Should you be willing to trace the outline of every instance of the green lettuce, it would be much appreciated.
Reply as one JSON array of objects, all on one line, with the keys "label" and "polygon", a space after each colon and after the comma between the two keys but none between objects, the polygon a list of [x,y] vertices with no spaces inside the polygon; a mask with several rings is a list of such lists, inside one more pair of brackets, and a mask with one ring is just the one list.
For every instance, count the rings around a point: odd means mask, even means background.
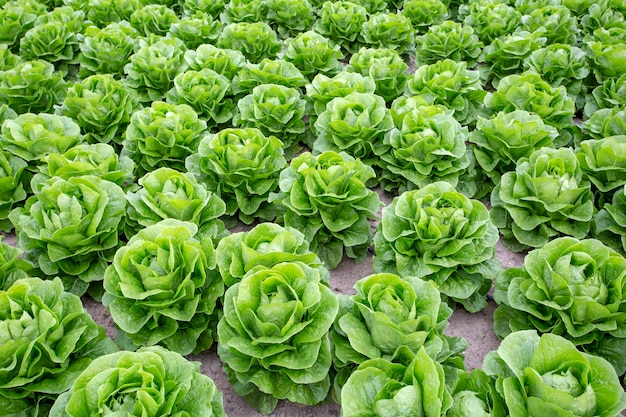
[{"label": "green lettuce", "polygon": [[386,135],[384,142],[390,146],[390,150],[380,156],[382,169],[380,181],[384,189],[389,191],[397,189],[401,193],[405,191],[420,188],[437,181],[444,181],[467,192],[471,197],[475,192],[475,186],[464,182],[462,178],[464,174],[473,164],[473,155],[468,150],[465,144],[468,135],[467,128],[463,127],[453,116],[444,114],[435,114],[431,115],[424,111],[414,110],[406,115],[403,119],[401,128],[392,130]]},{"label": "green lettuce", "polygon": [[[623,12],[623,7],[620,8],[619,2],[611,0],[599,0],[591,4],[587,4],[587,8],[583,9],[586,13],[576,13],[578,10],[574,12],[580,17],[579,22],[582,31],[586,34],[590,34],[594,31],[599,28],[622,27],[626,27],[626,19]],[[570,5],[566,6],[571,9]]]},{"label": "green lettuce", "polygon": [[584,121],[582,125],[585,132],[594,139],[600,140],[611,137],[618,136],[622,136],[626,135],[626,106],[622,107],[617,107],[600,109],[591,115],[588,120]]},{"label": "green lettuce", "polygon": [[458,62],[465,61],[470,68],[477,62],[482,50],[483,44],[480,40],[472,27],[452,20],[447,20],[439,24],[430,26],[427,32],[422,35],[416,37],[416,61],[418,65],[432,64],[444,59],[450,59]]},{"label": "green lettuce", "polygon": [[449,18],[448,2],[439,0],[404,0],[402,9],[397,10],[410,20],[412,26],[418,35],[426,32],[430,26],[441,24]]},{"label": "green lettuce", "polygon": [[288,156],[300,149],[299,141],[306,128],[303,118],[306,103],[300,91],[296,88],[275,84],[263,84],[253,88],[252,92],[238,101],[237,105],[239,110],[237,117],[233,124],[238,127],[259,129],[266,135],[279,135]]},{"label": "green lettuce", "polygon": [[298,33],[295,37],[286,40],[285,59],[289,62],[293,63],[305,76],[312,78],[318,74],[322,74],[332,76],[340,72],[343,68],[340,60],[344,58],[339,46],[334,44],[331,40],[316,32],[312,31]]},{"label": "green lettuce", "polygon": [[327,397],[330,387],[329,372],[332,358],[328,333],[338,310],[337,298],[323,280],[324,274],[302,262],[292,261],[277,264],[269,268],[261,266],[252,269],[238,282],[229,287],[224,298],[224,314],[218,324],[218,354],[235,392],[246,399],[251,405],[262,413],[269,414],[274,410],[279,399],[307,405],[318,404]]},{"label": "green lettuce", "polygon": [[408,80],[405,86],[405,96],[421,96],[428,104],[443,105],[454,111],[454,117],[463,125],[473,124],[476,120],[483,105],[483,101],[487,93],[481,86],[480,73],[476,70],[469,70],[465,61],[458,62],[448,59],[429,65],[423,65],[417,68],[414,73]]},{"label": "green lettuce", "polygon": [[284,154],[282,141],[273,136],[266,136],[257,128],[246,128],[242,129],[224,129],[214,134],[208,134],[200,141],[197,152],[185,159],[188,172],[192,173],[212,191],[218,195],[226,204],[226,216],[238,218],[249,225],[256,218],[267,220],[274,220],[278,214],[275,204],[268,203],[270,193],[277,190],[280,172],[287,164]]},{"label": "green lettuce", "polygon": [[593,236],[612,248],[626,255],[626,200],[623,186],[617,190],[613,195],[611,202],[607,201],[594,217],[592,221],[591,231]]},{"label": "green lettuce", "polygon": [[496,377],[487,375],[482,369],[475,369],[468,373],[461,375],[453,393],[453,405],[447,412],[446,417],[505,417],[509,416],[508,410],[504,399],[498,392],[496,386]]},{"label": "green lettuce", "polygon": [[546,6],[536,8],[526,14],[522,22],[521,29],[531,32],[541,28],[546,29],[542,36],[546,37],[547,44],[555,44],[559,43],[563,44],[574,45],[578,42],[579,33],[578,22],[576,16],[572,14],[567,6],[561,5],[544,5]]},{"label": "green lettuce", "polygon": [[56,113],[72,118],[80,127],[82,132],[85,136],[85,140],[92,143],[97,142],[122,144],[122,135],[129,123],[131,116],[139,107],[137,94],[134,89],[129,89],[125,83],[117,80],[110,74],[99,74],[87,77],[80,82],[75,83],[68,89],[64,100],[56,109]]},{"label": "green lettuce", "polygon": [[83,141],[79,125],[69,117],[45,113],[36,114],[30,113],[24,113],[13,119],[5,120],[1,127],[0,143],[4,150],[30,163],[28,170],[33,171],[40,160],[48,154],[55,152],[64,152]]},{"label": "green lettuce", "polygon": [[546,37],[543,35],[546,30],[541,28],[531,33],[527,31],[517,31],[495,39],[489,44],[485,46],[481,56],[481,62],[478,66],[483,82],[497,88],[500,80],[510,75],[517,74],[521,72],[532,53],[540,49],[546,42]]},{"label": "green lettuce", "polygon": [[342,48],[346,52],[355,52],[359,49],[360,45],[358,38],[361,32],[362,27],[368,19],[368,13],[365,7],[357,3],[349,1],[324,1],[318,13],[318,18],[314,26],[315,31],[330,39]]},{"label": "green lettuce", "polygon": [[30,274],[35,272],[32,263],[24,259],[23,258],[23,251],[17,247],[3,242],[3,236],[0,236],[0,291],[6,291],[16,280],[23,278],[27,278]]},{"label": "green lettuce", "polygon": [[493,276],[501,269],[495,258],[495,245],[499,238],[497,229],[491,222],[489,212],[483,203],[469,198],[457,191],[451,184],[437,181],[417,190],[405,191],[382,210],[382,218],[374,238],[376,254],[372,264],[374,272],[394,273],[404,276],[413,276],[434,281],[447,301],[461,303],[469,312],[475,312],[487,307],[486,295],[491,286]]},{"label": "green lettuce", "polygon": [[40,159],[42,163],[38,167],[38,171],[33,177],[31,184],[33,190],[37,191],[44,182],[52,177],[59,177],[67,180],[72,177],[88,175],[93,175],[116,184],[121,187],[125,187],[134,182],[134,162],[128,157],[120,156],[111,145],[102,143],[95,144],[80,144],[74,146],[63,153],[49,153]]},{"label": "green lettuce", "polygon": [[24,187],[24,182],[26,175],[22,176],[28,163],[22,159],[0,149],[0,230],[6,232],[12,231],[14,225],[8,220],[8,215],[11,210],[27,198],[27,193]]},{"label": "green lettuce", "polygon": [[342,416],[347,417],[369,416],[382,417],[393,415],[408,415],[416,417],[435,417],[445,415],[446,411],[453,405],[452,397],[444,381],[445,377],[443,367],[429,356],[422,346],[415,355],[407,351],[394,362],[384,359],[373,359],[362,363],[346,382],[341,393],[341,400]]},{"label": "green lettuce", "polygon": [[375,94],[367,93],[353,92],[344,97],[337,97],[328,102],[325,109],[316,120],[314,126],[317,133],[317,138],[313,145],[313,153],[321,153],[328,150],[339,152],[344,151],[354,157],[360,159],[366,163],[377,161],[377,156],[384,154],[389,148],[383,142],[385,134],[394,127],[393,120],[383,98]]},{"label": "green lettuce", "polygon": [[133,11],[130,17],[130,22],[133,28],[143,35],[148,36],[155,34],[161,36],[165,36],[168,32],[171,26],[179,22],[179,18],[176,12],[170,8],[165,4],[148,4]]},{"label": "green lettuce", "polygon": [[517,163],[521,158],[528,157],[536,150],[544,147],[555,148],[554,142],[558,135],[557,130],[553,127],[545,124],[541,117],[523,110],[515,110],[510,112],[499,112],[489,118],[479,117],[475,129],[469,135],[468,140],[474,145],[472,149],[478,164],[495,185],[499,183],[502,175],[515,169]]},{"label": "green lettuce", "polygon": [[80,295],[84,293],[91,282],[102,280],[104,271],[120,243],[119,236],[126,214],[126,203],[123,190],[116,184],[93,175],[74,176],[66,180],[60,177],[53,177],[42,183],[36,194],[27,200],[24,207],[18,207],[9,213],[9,218],[14,225],[18,246],[26,252],[26,257],[39,267],[45,276],[60,276],[63,280],[67,290]]},{"label": "green lettuce", "polygon": [[180,171],[184,170],[185,158],[197,151],[199,143],[205,135],[207,125],[189,105],[185,104],[177,105],[155,100],[151,105],[134,113],[126,130],[121,155],[130,157],[137,164],[137,175],[141,176],[159,167],[166,166]]},{"label": "green lettuce", "polygon": [[81,32],[84,19],[84,12],[73,10],[70,6],[56,7],[53,11],[38,17],[33,28],[29,29],[20,40],[20,56],[25,60],[41,59],[54,64],[60,69],[67,70],[67,64],[74,64],[78,62],[79,40],[77,34]]},{"label": "green lettuce", "polygon": [[107,337],[103,328],[95,323],[84,309],[80,298],[75,295],[65,292],[60,279],[45,281],[38,278],[25,278],[17,281],[6,290],[0,290],[0,379],[0,404],[3,414],[9,416],[39,417],[48,416],[48,411],[58,395],[68,390],[79,374],[97,357],[118,350],[113,342]]},{"label": "green lettuce", "polygon": [[112,23],[102,28],[94,26],[87,27],[82,34],[78,35],[80,41],[79,45],[81,53],[79,56],[80,67],[79,74],[84,77],[96,74],[111,74],[120,78],[124,71],[124,67],[133,53],[133,49],[137,43],[138,33],[128,22],[123,21],[118,23]]},{"label": "green lettuce", "polygon": [[348,257],[361,261],[365,258],[373,237],[369,221],[376,218],[376,213],[381,204],[378,194],[367,188],[366,183],[375,176],[374,170],[370,167],[346,154],[327,151],[315,156],[308,152],[302,153],[291,161],[289,166],[281,172],[279,184],[280,192],[270,196],[270,201],[276,201],[287,209],[282,217],[285,226],[294,228],[303,232],[310,245],[310,249],[319,255],[329,269],[334,269],[343,258],[344,249]]},{"label": "green lettuce", "polygon": [[163,345],[173,351],[184,355],[208,350],[212,345],[217,316],[216,306],[224,292],[224,283],[216,269],[216,254],[211,238],[198,235],[198,227],[194,224],[174,219],[167,219],[146,227],[130,238],[127,244],[119,248],[104,274],[104,294],[101,302],[109,310],[116,325],[135,346]]},{"label": "green lettuce", "polygon": [[601,109],[611,109],[615,107],[626,107],[626,74],[616,78],[611,78],[593,89],[592,92],[585,97],[584,117],[587,119],[591,117],[594,113]]},{"label": "green lettuce", "polygon": [[223,25],[219,20],[215,19],[205,12],[197,11],[190,15],[183,15],[178,22],[172,23],[168,33],[173,37],[180,38],[188,49],[194,49],[203,44],[215,43],[220,35]]},{"label": "green lettuce", "polygon": [[580,240],[570,237],[560,237],[527,254],[522,267],[508,269],[496,278],[494,298],[499,305],[494,314],[494,330],[500,338],[518,330],[535,329],[541,333],[550,333],[564,337],[586,352],[603,357],[612,364],[620,375],[626,372],[626,365],[623,360],[626,344],[624,333],[626,322],[622,313],[625,301],[621,293],[626,279],[626,260],[622,255],[595,239]]},{"label": "green lettuce", "polygon": [[217,264],[221,275],[225,283],[229,287],[238,282],[250,271],[256,267],[261,266],[268,268],[283,262],[300,262],[320,271],[322,281],[328,282],[330,278],[328,271],[315,253],[310,250],[308,241],[302,232],[294,228],[281,226],[275,223],[264,222],[258,224],[248,231],[232,233],[220,240],[217,246]]},{"label": "green lettuce", "polygon": [[550,83],[553,87],[557,87],[561,85],[565,86],[570,96],[576,100],[577,107],[582,108],[585,102],[585,96],[587,92],[586,80],[590,72],[590,67],[588,62],[586,53],[580,48],[566,44],[552,44],[531,53],[524,65],[525,68],[536,72],[541,75],[542,79]]},{"label": "green lettuce", "polygon": [[120,23],[123,21],[129,22],[131,16],[134,11],[141,8],[146,4],[146,0],[100,0],[98,1],[89,1],[89,7],[86,8],[86,16],[89,21],[99,27],[103,27],[113,23]]},{"label": "green lettuce", "polygon": [[22,61],[12,68],[0,72],[0,99],[12,109],[19,114],[30,112],[45,112],[49,111],[64,98],[67,85],[62,72],[56,71],[54,65],[44,60],[36,59]]},{"label": "green lettuce", "polygon": [[168,103],[189,105],[199,116],[206,120],[207,126],[211,127],[226,123],[232,120],[237,111],[232,89],[231,84],[228,78],[210,69],[203,69],[199,71],[188,70],[177,75],[174,79],[172,88],[167,92],[166,97]]},{"label": "green lettuce", "polygon": [[251,23],[264,21],[267,11],[267,6],[265,0],[231,0],[224,3],[224,8],[220,15],[221,20],[227,23],[238,23],[242,22]]},{"label": "green lettuce", "polygon": [[554,87],[546,81],[538,74],[532,71],[527,71],[520,74],[513,74],[501,79],[496,90],[485,97],[485,106],[491,114],[501,111],[508,112],[516,110],[524,110],[536,114],[542,118],[545,124],[555,127],[559,132],[558,141],[554,141],[557,147],[566,145],[573,141],[573,133],[575,129],[573,120],[576,109],[575,100],[569,95],[565,86]]},{"label": "green lettuce", "polygon": [[[183,356],[159,347],[146,347],[134,352],[123,351],[103,356],[92,362],[74,381],[70,390],[59,397],[50,413],[50,417],[77,417],[87,415],[99,415],[103,410],[147,417],[165,416],[226,417],[223,407],[222,393],[218,390],[212,379],[200,372],[200,363],[187,361]],[[95,389],[99,392],[97,396],[91,396]]]},{"label": "green lettuce", "polygon": [[208,14],[217,19],[223,10],[225,6],[225,0],[179,0],[179,4],[183,12],[187,14],[192,14],[197,11],[200,11]]},{"label": "green lettuce", "polygon": [[463,23],[469,26],[473,27],[480,40],[485,44],[490,44],[494,39],[499,38],[511,33],[515,32],[522,23],[522,13],[515,9],[512,5],[506,4],[506,2],[499,2],[488,0],[479,0],[459,7],[459,15],[464,14]]},{"label": "green lettuce", "polygon": [[264,59],[260,63],[243,65],[233,80],[232,85],[233,92],[238,95],[251,93],[255,87],[265,84],[276,84],[297,89],[304,87],[309,82],[303,74],[293,63],[283,59]]},{"label": "green lettuce", "polygon": [[371,15],[367,22],[363,24],[360,35],[366,45],[371,48],[379,49],[383,48],[395,50],[400,55],[407,55],[415,51],[415,31],[409,18],[400,13],[377,13]]},{"label": "green lettuce", "polygon": [[576,154],[584,175],[595,187],[599,193],[607,195],[626,184],[626,135],[619,135],[615,136],[611,136],[596,140],[586,140],[580,143]]},{"label": "green lettuce", "polygon": [[228,49],[219,48],[210,44],[204,44],[199,46],[196,50],[187,50],[184,55],[184,59],[190,70],[200,71],[204,69],[209,69],[224,76],[231,82],[235,76],[247,62],[243,54],[239,51]]},{"label": "green lettuce", "polygon": [[182,40],[175,38],[158,38],[155,42],[150,43],[144,40],[139,40],[139,48],[129,57],[129,61],[124,67],[124,71],[127,76],[126,80],[129,86],[137,92],[140,102],[145,103],[162,100],[167,92],[173,85],[173,79],[186,69],[186,62],[184,58],[186,47]]},{"label": "green lettuce", "polygon": [[601,357],[579,352],[572,343],[556,334],[544,334],[540,336],[533,330],[514,332],[503,340],[497,350],[489,353],[485,359],[483,368],[488,375],[497,379],[496,384],[499,393],[505,400],[509,413],[516,416],[549,414],[578,417],[587,416],[619,417],[626,406],[626,395],[614,370],[608,362]]},{"label": "green lettuce", "polygon": [[515,171],[506,172],[491,193],[491,218],[499,229],[505,245],[514,252],[544,246],[552,239],[562,235],[573,236],[580,239],[584,238],[589,232],[594,210],[593,205],[593,196],[590,182],[583,177],[583,171],[574,151],[570,148],[553,149],[544,147],[534,151],[529,157],[518,160]]},{"label": "green lettuce", "polygon": [[350,57],[349,65],[345,68],[349,72],[354,72],[359,73],[364,76],[369,76],[374,79],[376,86],[375,93],[384,98],[386,102],[390,102],[399,96],[404,92],[405,84],[409,76],[407,75],[408,66],[400,56],[397,51],[387,48],[366,48],[364,47]]},{"label": "green lettuce", "polygon": [[278,41],[276,32],[266,23],[262,21],[256,21],[254,22],[247,22],[231,23],[225,26],[217,42],[218,47],[240,51],[250,62],[257,63],[266,58],[272,59],[277,57],[278,52],[282,50],[282,43]]},{"label": "green lettuce", "polygon": [[266,18],[269,23],[275,26],[279,35],[284,38],[297,35],[299,33],[305,32],[311,29],[316,17],[312,6],[308,0],[266,0],[267,13]]},{"label": "green lettuce", "polygon": [[613,27],[611,28],[599,28],[594,31],[592,35],[588,37],[584,43],[584,48],[588,55],[593,72],[598,83],[602,83],[612,78],[622,76],[626,70],[626,27]]},{"label": "green lettuce", "polygon": [[164,219],[171,218],[192,223],[198,227],[197,235],[210,237],[214,239],[221,237],[225,232],[224,223],[218,218],[225,213],[225,202],[215,194],[209,191],[203,183],[197,181],[195,176],[189,173],[183,173],[167,167],[162,167],[148,173],[138,180],[138,188],[128,191],[126,195],[128,202],[127,214],[128,218],[126,235],[130,237],[143,228],[155,224]]},{"label": "green lettuce", "polygon": [[369,76],[364,76],[359,73],[342,71],[331,78],[323,74],[319,74],[314,77],[310,83],[306,85],[306,96],[308,108],[313,107],[308,113],[314,113],[317,117],[326,110],[326,105],[333,99],[337,97],[344,97],[353,92],[366,93],[374,93],[376,89],[375,81]]},{"label": "green lettuce", "polygon": [[11,49],[15,51],[18,47],[21,39],[27,31],[33,27],[38,16],[45,14],[47,9],[45,5],[35,0],[19,1],[16,0],[3,2],[0,12],[0,43],[7,45]]},{"label": "green lettuce", "polygon": [[466,341],[462,338],[443,335],[453,310],[443,302],[435,283],[409,276],[403,277],[387,273],[378,273],[359,279],[354,286],[357,294],[344,297],[338,314],[330,334],[333,351],[333,367],[337,373],[334,379],[334,393],[340,399],[342,385],[357,367],[368,360],[381,358],[391,361],[400,356],[406,348],[415,354],[423,347],[429,357],[442,364],[451,380],[460,370],[464,370],[463,353],[467,346]]},{"label": "green lettuce", "polygon": [[454,112],[453,110],[443,105],[434,105],[428,104],[427,99],[421,95],[409,96],[403,95],[392,101],[390,109],[395,126],[401,128],[405,117],[414,112],[419,112],[429,116],[433,116],[436,114],[443,114],[452,116]]}]

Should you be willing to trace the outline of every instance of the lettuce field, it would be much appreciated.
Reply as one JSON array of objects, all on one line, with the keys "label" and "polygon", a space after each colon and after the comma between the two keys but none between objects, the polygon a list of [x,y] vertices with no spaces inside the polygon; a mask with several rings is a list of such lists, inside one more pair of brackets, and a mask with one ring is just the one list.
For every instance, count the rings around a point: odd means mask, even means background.
[{"label": "lettuce field", "polygon": [[[625,0],[107,0],[0,0],[0,417],[220,417],[228,415],[380,417],[615,417],[626,411],[626,6]],[[468,335],[449,328],[453,313],[489,316],[488,336],[498,341],[479,364],[467,365]],[[346,268],[365,272],[337,285]],[[518,261],[502,262],[502,247]]]}]

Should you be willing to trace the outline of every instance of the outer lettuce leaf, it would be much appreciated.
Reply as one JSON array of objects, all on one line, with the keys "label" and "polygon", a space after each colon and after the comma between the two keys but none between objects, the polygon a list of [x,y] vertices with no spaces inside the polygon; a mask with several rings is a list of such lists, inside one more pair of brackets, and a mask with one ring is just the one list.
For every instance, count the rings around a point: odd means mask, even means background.
[{"label": "outer lettuce leaf", "polygon": [[26,199],[27,193],[23,183],[26,176],[22,176],[28,163],[22,159],[0,149],[0,230],[6,232],[11,231],[14,227],[8,218],[9,212],[18,204]]},{"label": "outer lettuce leaf", "polygon": [[28,261],[23,258],[23,251],[16,247],[8,244],[2,241],[2,237],[0,237],[0,291],[7,290],[13,283],[19,279],[28,277],[33,272],[34,266]]}]

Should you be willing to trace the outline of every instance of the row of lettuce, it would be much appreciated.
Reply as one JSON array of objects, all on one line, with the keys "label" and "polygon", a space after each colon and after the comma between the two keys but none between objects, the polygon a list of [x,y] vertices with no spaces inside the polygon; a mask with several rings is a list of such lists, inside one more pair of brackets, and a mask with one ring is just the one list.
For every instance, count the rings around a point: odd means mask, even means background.
[{"label": "row of lettuce", "polygon": [[[626,396],[619,380],[626,372],[626,210],[626,24],[624,3],[617,0],[490,1],[386,0],[319,1],[293,0],[184,0],[153,3],[143,0],[0,1],[0,230],[17,235],[18,248],[0,242],[0,408],[7,415],[77,416],[102,414],[223,416],[222,398],[212,381],[181,356],[206,351],[215,344],[233,389],[263,413],[271,413],[279,399],[312,405],[334,397],[345,416],[539,415],[616,416],[626,407]],[[473,313],[482,310],[495,280],[495,333],[504,340],[479,370],[465,372],[466,340],[443,334],[456,304]],[[337,295],[329,288],[329,272],[346,256],[362,262],[372,250],[374,274],[357,281],[354,296]],[[104,303],[119,330],[114,344],[83,310],[78,296],[86,292]],[[499,237],[511,250],[531,250],[523,267],[503,270],[494,257]],[[378,214],[382,204],[375,186],[397,197]],[[249,232],[229,232],[238,221],[251,226]]]},{"label": "row of lettuce", "polygon": [[24,261],[13,255],[20,250],[4,244],[2,273],[24,276],[0,293],[0,403],[4,416],[49,416],[138,415],[225,416],[222,395],[210,378],[200,372],[199,363],[190,362],[181,355],[210,348],[216,338],[218,354],[234,390],[264,415],[272,412],[280,399],[311,406],[333,399],[340,404],[342,416],[518,416],[550,413],[572,416],[618,416],[626,407],[626,395],[617,374],[624,374],[622,313],[599,318],[598,310],[621,310],[626,259],[596,240],[557,239],[528,255],[523,267],[510,269],[496,279],[496,300],[505,301],[495,312],[496,331],[504,338],[497,350],[487,354],[482,368],[467,372],[464,363],[465,339],[444,334],[452,312],[434,281],[382,272],[357,280],[354,295],[337,295],[328,286],[329,273],[298,230],[264,222],[249,231],[232,233],[213,248],[210,238],[198,238],[196,225],[169,218],[142,230],[117,252],[113,263],[105,271],[103,300],[123,336],[116,341],[131,348],[121,351],[84,309],[79,297],[66,291],[60,279],[27,278],[28,271],[16,267]]}]

